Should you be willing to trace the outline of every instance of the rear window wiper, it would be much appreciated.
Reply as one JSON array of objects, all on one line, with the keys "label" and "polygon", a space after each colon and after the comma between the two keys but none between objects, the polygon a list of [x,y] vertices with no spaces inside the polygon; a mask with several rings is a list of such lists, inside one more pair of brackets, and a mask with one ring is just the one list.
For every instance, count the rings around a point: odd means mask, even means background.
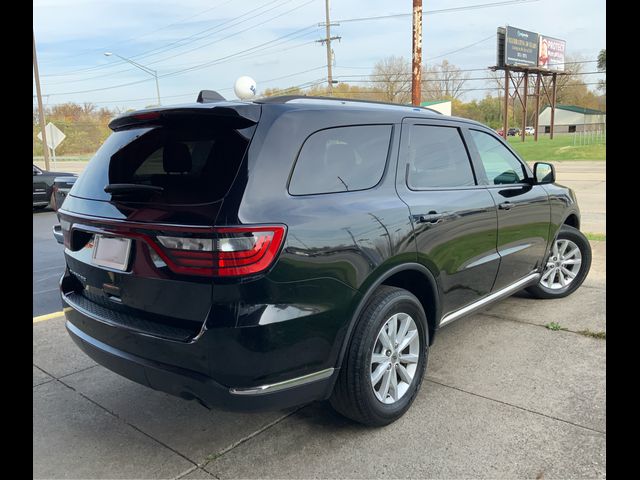
[{"label": "rear window wiper", "polygon": [[125,183],[121,184],[109,184],[104,187],[104,191],[113,195],[126,195],[131,194],[150,193],[161,193],[164,191],[164,187],[157,186],[138,184],[132,184]]}]

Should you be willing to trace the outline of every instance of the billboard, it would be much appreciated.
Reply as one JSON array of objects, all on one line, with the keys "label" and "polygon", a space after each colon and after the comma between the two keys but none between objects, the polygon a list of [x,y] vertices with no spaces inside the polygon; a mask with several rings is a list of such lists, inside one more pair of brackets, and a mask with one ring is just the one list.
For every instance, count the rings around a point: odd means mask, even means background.
[{"label": "billboard", "polygon": [[539,38],[539,44],[538,67],[556,71],[564,71],[566,42],[563,40],[553,38],[540,35]]},{"label": "billboard", "polygon": [[536,67],[538,64],[538,52],[539,44],[538,35],[539,34],[507,25],[505,37],[505,59],[504,64],[508,66],[521,66]]}]

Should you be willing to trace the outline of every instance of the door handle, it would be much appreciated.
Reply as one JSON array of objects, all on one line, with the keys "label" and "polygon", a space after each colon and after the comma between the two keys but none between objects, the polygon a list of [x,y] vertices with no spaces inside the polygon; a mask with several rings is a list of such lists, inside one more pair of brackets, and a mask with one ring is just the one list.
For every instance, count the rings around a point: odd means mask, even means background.
[{"label": "door handle", "polygon": [[506,202],[499,204],[499,209],[504,210],[509,210],[515,206],[512,202],[506,201],[508,202]]},{"label": "door handle", "polygon": [[443,220],[446,214],[439,214],[434,211],[431,211],[427,214],[417,214],[412,216],[416,223],[423,223],[436,224]]}]

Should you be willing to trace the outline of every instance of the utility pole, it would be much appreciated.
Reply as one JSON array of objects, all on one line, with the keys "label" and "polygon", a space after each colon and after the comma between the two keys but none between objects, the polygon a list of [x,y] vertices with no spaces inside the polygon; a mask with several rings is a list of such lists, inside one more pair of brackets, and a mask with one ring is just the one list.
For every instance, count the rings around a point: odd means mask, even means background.
[{"label": "utility pole", "polygon": [[326,19],[325,23],[320,23],[317,25],[326,27],[326,37],[316,41],[322,44],[326,44],[327,56],[327,73],[328,91],[329,95],[333,94],[332,89],[333,81],[332,72],[333,54],[331,46],[331,40],[340,40],[341,36],[336,36],[332,37],[330,27],[340,25],[337,23],[332,24],[330,21],[330,17],[329,8],[330,10],[329,0],[325,0],[325,13]]},{"label": "utility pole", "polygon": [[35,33],[33,30],[33,61],[35,78],[37,98],[39,114],[39,120],[41,131],[45,164],[45,170],[49,170],[49,154],[46,136],[46,128],[40,85],[39,74],[36,51]]},{"label": "utility pole", "polygon": [[412,104],[415,106],[420,106],[421,100],[421,84],[422,62],[422,0],[413,0],[413,15],[412,58]]}]

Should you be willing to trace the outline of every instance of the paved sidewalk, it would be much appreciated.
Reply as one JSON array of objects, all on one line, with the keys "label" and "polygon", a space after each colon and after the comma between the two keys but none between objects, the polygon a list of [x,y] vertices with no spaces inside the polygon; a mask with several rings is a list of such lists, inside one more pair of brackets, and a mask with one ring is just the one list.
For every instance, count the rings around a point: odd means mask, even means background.
[{"label": "paved sidewalk", "polygon": [[[341,418],[322,402],[293,410],[256,414],[236,414],[208,410],[194,402],[190,402],[142,387],[97,365],[78,350],[66,333],[61,317],[33,324],[33,478],[379,478],[453,477],[494,478],[604,478],[606,461],[605,363],[606,341],[575,332],[588,329],[593,332],[605,331],[605,282],[606,242],[593,242],[594,258],[591,272],[582,288],[563,300],[532,300],[524,294],[505,300],[482,313],[455,322],[441,330],[431,351],[427,377],[413,406],[402,419],[383,429],[366,428]],[[569,330],[551,331],[543,326],[554,321]]]}]

